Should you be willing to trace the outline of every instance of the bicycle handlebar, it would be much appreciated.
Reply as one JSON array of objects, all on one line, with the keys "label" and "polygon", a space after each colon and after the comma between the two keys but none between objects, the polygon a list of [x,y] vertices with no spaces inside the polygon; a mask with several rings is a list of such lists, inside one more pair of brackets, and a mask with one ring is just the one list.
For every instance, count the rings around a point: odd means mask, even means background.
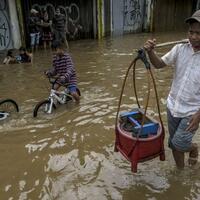
[{"label": "bicycle handlebar", "polygon": [[45,74],[49,81],[52,85],[53,87],[55,84],[59,84],[61,86],[66,87],[68,84],[69,83],[63,84],[58,81],[60,77],[56,76],[52,76]]}]

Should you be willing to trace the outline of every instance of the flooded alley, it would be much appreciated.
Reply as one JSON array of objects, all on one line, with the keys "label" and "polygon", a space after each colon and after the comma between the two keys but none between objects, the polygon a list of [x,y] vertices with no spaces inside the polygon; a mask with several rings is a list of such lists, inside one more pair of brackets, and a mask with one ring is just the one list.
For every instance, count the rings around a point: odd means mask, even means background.
[{"label": "flooded alley", "polygon": [[[165,144],[166,161],[162,162],[158,158],[138,164],[138,173],[132,173],[130,164],[120,153],[114,152],[115,134],[115,120],[119,97],[127,68],[136,55],[136,49],[140,48],[148,38],[157,37],[157,43],[184,39],[187,35],[179,33],[132,34],[121,37],[106,38],[101,40],[79,40],[70,42],[70,52],[77,71],[79,88],[81,92],[81,98],[79,106],[72,102],[66,105],[61,105],[51,114],[33,118],[33,108],[40,101],[48,98],[50,90],[50,84],[44,75],[44,71],[51,67],[52,54],[50,50],[41,50],[34,55],[33,64],[0,65],[0,87],[1,99],[12,98],[18,103],[20,112],[4,121],[0,121],[0,200],[38,200],[128,200],[135,199],[142,200],[162,200],[175,199],[179,200],[200,199],[200,191],[199,170],[193,170],[188,167],[182,172],[177,171],[170,151],[167,146],[166,99],[172,79],[172,69],[152,70],[156,81],[160,104],[162,117],[166,131]],[[142,106],[145,102],[147,91],[147,77],[146,70],[142,63],[138,62],[136,69],[136,81],[139,99]],[[130,77],[124,93],[121,111],[127,111],[137,106],[134,95],[132,82]],[[149,114],[154,117],[158,117],[154,93],[152,94],[148,110]],[[166,52],[170,47],[156,50],[161,55]],[[200,145],[199,133],[196,133],[196,142]]]}]

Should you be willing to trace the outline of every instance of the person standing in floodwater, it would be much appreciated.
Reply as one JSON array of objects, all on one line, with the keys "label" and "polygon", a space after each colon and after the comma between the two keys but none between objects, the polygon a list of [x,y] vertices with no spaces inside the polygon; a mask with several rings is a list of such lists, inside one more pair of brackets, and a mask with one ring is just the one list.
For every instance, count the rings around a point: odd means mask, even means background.
[{"label": "person standing in floodwater", "polygon": [[45,10],[44,9],[42,21],[41,23],[42,25],[41,24],[42,28],[42,38],[44,49],[48,48],[47,47],[47,43],[50,49],[51,48],[52,42],[52,20],[50,19],[49,18],[48,12]]},{"label": "person standing in floodwater", "polygon": [[160,58],[155,54],[154,48],[156,45],[156,39],[149,40],[143,45],[148,54],[149,58],[151,62],[155,68],[161,68],[169,65],[175,67],[172,85],[168,96],[167,103],[168,128],[169,132],[169,146],[172,150],[173,156],[177,166],[179,169],[183,169],[185,164],[184,159],[185,153],[188,152],[189,153],[189,157],[188,161],[189,165],[196,166],[198,159],[198,148],[197,144],[192,141],[193,137],[197,130],[199,126],[200,120],[200,9],[193,14],[190,18],[186,19],[186,23],[189,25],[188,34],[189,43],[183,44],[178,44],[173,47],[169,52]]},{"label": "person standing in floodwater", "polygon": [[35,9],[32,8],[30,12],[29,22],[28,26],[29,25],[30,40],[30,44],[32,51],[33,53],[33,51],[38,49],[40,38],[40,29],[41,21],[39,17],[39,12]]},{"label": "person standing in floodwater", "polygon": [[68,40],[67,42],[66,34],[67,30],[66,23],[66,16],[62,14],[61,13],[59,8],[57,8],[55,14],[54,19],[53,17],[52,23],[55,40],[55,41],[59,41],[65,44],[67,49],[69,49]]}]

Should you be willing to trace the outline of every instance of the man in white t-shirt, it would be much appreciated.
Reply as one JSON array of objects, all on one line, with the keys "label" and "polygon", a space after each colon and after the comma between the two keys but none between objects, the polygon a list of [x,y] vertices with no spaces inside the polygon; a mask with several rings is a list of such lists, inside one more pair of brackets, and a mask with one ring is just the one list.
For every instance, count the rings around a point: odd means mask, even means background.
[{"label": "man in white t-shirt", "polygon": [[156,54],[154,51],[156,44],[156,39],[149,40],[143,45],[148,54],[149,58],[151,62],[155,68],[160,68],[171,65],[170,66],[174,67],[174,74],[172,84],[167,100],[168,127],[169,131],[169,146],[172,150],[174,159],[178,168],[183,169],[184,167],[184,153],[189,152],[189,165],[196,165],[198,158],[198,148],[197,144],[192,142],[192,139],[195,133],[199,126],[200,118],[200,10],[197,10],[191,17],[185,20],[189,24],[188,35],[189,43],[179,44],[175,45],[170,51],[160,58]]}]

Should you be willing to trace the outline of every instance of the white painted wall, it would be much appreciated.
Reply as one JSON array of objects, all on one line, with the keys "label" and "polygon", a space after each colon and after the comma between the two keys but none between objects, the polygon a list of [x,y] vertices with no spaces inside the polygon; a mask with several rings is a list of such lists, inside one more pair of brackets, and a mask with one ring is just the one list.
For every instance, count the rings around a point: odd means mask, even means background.
[{"label": "white painted wall", "polygon": [[153,14],[153,0],[146,0],[145,5],[145,10],[144,14],[145,12],[144,21],[144,30],[147,31],[152,31]]},{"label": "white painted wall", "polygon": [[8,4],[10,17],[10,26],[12,38],[13,44],[13,48],[18,48],[16,49],[20,48],[21,44],[22,44],[21,40],[21,36],[19,26],[18,16],[17,14],[16,5],[15,1],[11,0],[8,0]]}]

